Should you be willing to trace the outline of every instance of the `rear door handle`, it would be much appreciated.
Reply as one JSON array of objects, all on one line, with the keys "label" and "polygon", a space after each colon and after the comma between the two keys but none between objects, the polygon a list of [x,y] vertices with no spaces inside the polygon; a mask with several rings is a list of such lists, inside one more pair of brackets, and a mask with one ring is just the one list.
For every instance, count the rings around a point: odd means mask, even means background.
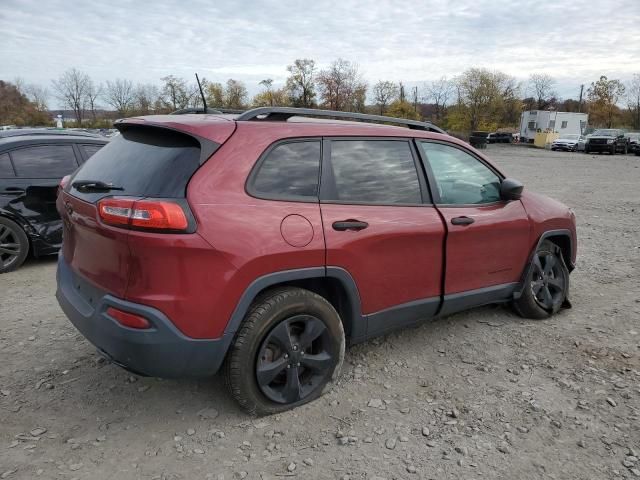
[{"label": "rear door handle", "polygon": [[459,216],[461,217],[456,217],[450,220],[453,225],[460,225],[464,226],[472,224],[475,220],[472,218],[465,216]]},{"label": "rear door handle", "polygon": [[9,195],[20,195],[25,193],[25,191],[26,190],[15,187],[9,187],[4,190],[0,192],[0,194]]},{"label": "rear door handle", "polygon": [[349,219],[342,221],[337,221],[332,224],[333,229],[337,231],[356,230],[361,230],[366,228],[370,225],[366,222],[355,220]]}]

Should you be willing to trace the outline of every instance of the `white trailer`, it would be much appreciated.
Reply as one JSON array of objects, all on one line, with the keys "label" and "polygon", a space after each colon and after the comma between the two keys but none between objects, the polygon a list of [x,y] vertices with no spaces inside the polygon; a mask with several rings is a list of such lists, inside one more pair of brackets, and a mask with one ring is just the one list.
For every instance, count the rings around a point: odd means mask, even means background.
[{"label": "white trailer", "polygon": [[563,112],[538,110],[524,111],[521,116],[520,129],[520,141],[532,143],[537,132],[544,132],[546,131],[561,134],[584,134],[586,128],[588,123],[588,114],[584,113]]}]

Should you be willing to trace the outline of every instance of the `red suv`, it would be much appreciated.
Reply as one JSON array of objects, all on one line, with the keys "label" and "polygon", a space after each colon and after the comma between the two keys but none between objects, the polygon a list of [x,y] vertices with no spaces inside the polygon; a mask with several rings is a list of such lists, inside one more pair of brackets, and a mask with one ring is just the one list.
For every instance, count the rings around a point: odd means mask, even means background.
[{"label": "red suv", "polygon": [[525,191],[520,183],[508,178],[481,153],[428,123],[338,112],[264,107],[235,116],[191,114],[131,118],[116,122],[121,134],[93,156],[72,176],[63,180],[56,204],[64,222],[64,241],[57,272],[59,304],[79,331],[112,361],[135,373],[160,377],[211,376],[223,366],[232,395],[251,413],[269,414],[312,401],[328,389],[340,371],[346,343],[353,344],[423,320],[490,303],[510,302],[525,318],[546,318],[568,304],[569,276],[576,258],[575,218],[571,210],[557,201]]}]

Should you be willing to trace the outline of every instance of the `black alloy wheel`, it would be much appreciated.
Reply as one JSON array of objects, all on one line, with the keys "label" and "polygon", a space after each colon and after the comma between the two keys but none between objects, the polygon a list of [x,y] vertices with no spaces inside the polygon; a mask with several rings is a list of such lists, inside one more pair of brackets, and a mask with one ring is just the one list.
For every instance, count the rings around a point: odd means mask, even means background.
[{"label": "black alloy wheel", "polygon": [[557,310],[565,299],[567,282],[566,283],[565,272],[558,258],[553,254],[546,252],[541,252],[536,254],[533,260],[532,277],[530,281],[530,286],[535,302],[544,309],[551,312]]},{"label": "black alloy wheel", "polygon": [[331,341],[329,330],[321,320],[311,315],[304,314],[293,316],[283,320],[272,329],[262,343],[256,360],[256,378],[260,389],[265,396],[276,403],[286,404],[295,403],[306,398],[317,388],[324,384],[333,371],[337,352],[332,351],[335,342]]},{"label": "black alloy wheel", "polygon": [[23,263],[27,256],[29,248],[29,243],[25,233],[16,223],[6,218],[0,217],[0,273],[8,272],[16,269]]}]

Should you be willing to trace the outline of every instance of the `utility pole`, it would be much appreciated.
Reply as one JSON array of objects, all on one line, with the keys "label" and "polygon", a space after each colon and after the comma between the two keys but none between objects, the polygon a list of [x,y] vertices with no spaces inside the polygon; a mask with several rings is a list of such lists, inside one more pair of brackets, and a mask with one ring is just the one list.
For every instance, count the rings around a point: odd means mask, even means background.
[{"label": "utility pole", "polygon": [[580,88],[579,102],[578,109],[578,113],[581,113],[581,109],[582,103],[583,94],[584,84],[582,84]]},{"label": "utility pole", "polygon": [[400,86],[400,101],[402,104],[405,100],[405,93],[404,86],[401,81],[399,84]]},{"label": "utility pole", "polygon": [[418,95],[418,87],[416,86],[415,85],[413,94],[414,98],[414,110],[417,114]]}]

